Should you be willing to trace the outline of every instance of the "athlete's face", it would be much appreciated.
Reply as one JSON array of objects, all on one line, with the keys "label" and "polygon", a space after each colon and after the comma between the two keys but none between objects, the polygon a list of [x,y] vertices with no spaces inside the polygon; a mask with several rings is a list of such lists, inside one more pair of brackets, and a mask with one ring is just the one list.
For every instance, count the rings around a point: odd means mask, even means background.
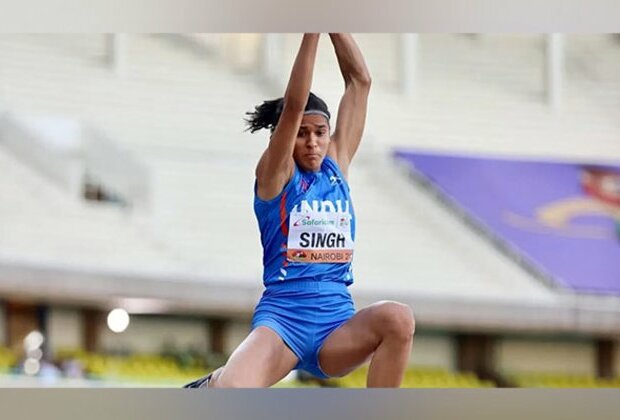
[{"label": "athlete's face", "polygon": [[324,158],[326,156],[330,139],[329,126],[326,118],[320,115],[309,114],[311,115],[304,115],[297,136],[293,156],[298,166],[307,171],[318,171]]}]

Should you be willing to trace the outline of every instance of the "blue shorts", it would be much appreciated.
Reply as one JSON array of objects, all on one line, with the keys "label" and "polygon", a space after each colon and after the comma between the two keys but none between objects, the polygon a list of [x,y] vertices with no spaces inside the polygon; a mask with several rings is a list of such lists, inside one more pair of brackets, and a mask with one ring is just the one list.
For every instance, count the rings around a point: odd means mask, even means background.
[{"label": "blue shorts", "polygon": [[299,360],[295,368],[304,370],[320,378],[329,378],[319,366],[318,355],[327,337],[332,332],[353,316],[355,312],[354,304],[346,285],[340,282],[318,281],[291,281],[268,285],[255,309],[252,324],[252,330],[260,326],[265,326],[275,331],[295,354]]}]

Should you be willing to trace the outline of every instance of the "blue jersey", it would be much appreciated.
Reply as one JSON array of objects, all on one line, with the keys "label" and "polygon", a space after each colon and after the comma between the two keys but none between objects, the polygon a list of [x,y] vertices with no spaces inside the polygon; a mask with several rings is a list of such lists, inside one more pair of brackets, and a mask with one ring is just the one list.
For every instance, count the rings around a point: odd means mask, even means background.
[{"label": "blue jersey", "polygon": [[353,282],[351,266],[355,236],[355,218],[348,185],[336,162],[329,157],[325,157],[318,172],[306,172],[295,165],[294,174],[278,196],[270,200],[261,200],[255,193],[254,210],[258,221],[263,249],[263,279],[265,286],[276,283],[300,280],[307,281],[329,281],[342,282],[348,285]]}]

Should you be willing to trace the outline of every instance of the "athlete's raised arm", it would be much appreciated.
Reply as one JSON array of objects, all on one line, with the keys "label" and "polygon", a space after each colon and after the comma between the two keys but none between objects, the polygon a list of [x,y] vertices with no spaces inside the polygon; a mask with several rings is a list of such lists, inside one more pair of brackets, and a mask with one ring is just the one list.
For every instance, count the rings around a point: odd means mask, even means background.
[{"label": "athlete's raised arm", "polygon": [[[257,189],[257,194],[259,198],[266,200],[276,197],[281,191],[293,174],[294,166],[293,153],[296,140],[310,91],[315,60],[319,37],[319,34],[304,34],[296,59],[293,66],[282,105],[281,113],[278,121],[272,126],[273,132],[268,146],[256,167]],[[261,112],[261,107],[275,106],[274,101],[269,101],[256,108],[256,113]],[[280,109],[272,111],[277,113]]]},{"label": "athlete's raised arm", "polygon": [[328,154],[337,161],[341,170],[346,176],[349,165],[358,148],[364,129],[367,111],[368,96],[371,84],[371,78],[360,50],[350,34],[330,34],[331,39],[345,84],[345,90],[338,109],[337,120],[337,125],[333,134]]}]

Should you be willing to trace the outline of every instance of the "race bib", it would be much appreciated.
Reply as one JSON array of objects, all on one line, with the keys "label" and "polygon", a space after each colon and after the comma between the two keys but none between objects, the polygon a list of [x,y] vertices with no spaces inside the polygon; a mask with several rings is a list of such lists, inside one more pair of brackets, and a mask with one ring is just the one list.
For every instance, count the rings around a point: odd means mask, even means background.
[{"label": "race bib", "polygon": [[317,263],[349,263],[352,259],[354,245],[351,234],[351,213],[341,211],[318,211],[307,206],[298,211],[296,206],[290,214],[287,253],[287,260],[294,262]]}]

